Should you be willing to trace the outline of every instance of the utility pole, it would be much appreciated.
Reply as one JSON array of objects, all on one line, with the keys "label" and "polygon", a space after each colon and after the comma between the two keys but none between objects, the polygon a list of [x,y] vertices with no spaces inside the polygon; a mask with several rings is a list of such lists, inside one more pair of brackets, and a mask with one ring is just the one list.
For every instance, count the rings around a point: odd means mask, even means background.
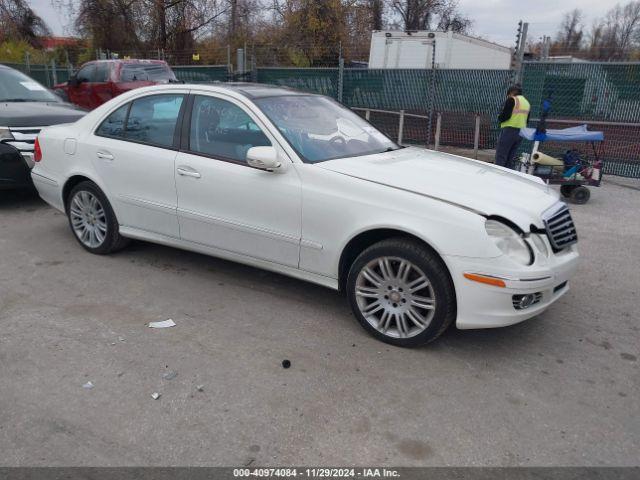
[{"label": "utility pole", "polygon": [[551,37],[549,36],[544,36],[543,39],[543,47],[542,58],[545,62],[549,60],[550,50]]},{"label": "utility pole", "polygon": [[522,20],[518,21],[518,26],[516,34],[515,45],[512,56],[511,61],[511,70],[515,70],[517,66],[517,59],[520,43],[521,34],[522,30]]},{"label": "utility pole", "polygon": [[512,65],[514,72],[514,77],[515,83],[520,83],[522,80],[522,66],[526,44],[528,29],[528,23],[520,20],[518,24],[518,28],[516,38],[516,51],[515,49]]}]

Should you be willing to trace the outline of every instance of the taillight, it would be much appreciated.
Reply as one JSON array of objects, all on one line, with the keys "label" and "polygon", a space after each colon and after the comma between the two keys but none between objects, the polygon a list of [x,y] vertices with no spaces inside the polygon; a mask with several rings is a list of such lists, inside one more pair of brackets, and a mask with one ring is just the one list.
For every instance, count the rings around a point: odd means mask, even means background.
[{"label": "taillight", "polygon": [[42,151],[39,142],[38,138],[36,136],[34,147],[34,155],[33,159],[35,163],[41,161],[42,157]]}]

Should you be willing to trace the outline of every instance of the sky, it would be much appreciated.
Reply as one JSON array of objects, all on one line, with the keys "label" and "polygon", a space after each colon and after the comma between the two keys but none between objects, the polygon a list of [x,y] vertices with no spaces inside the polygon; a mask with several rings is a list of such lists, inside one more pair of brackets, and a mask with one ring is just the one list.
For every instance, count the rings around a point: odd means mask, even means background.
[{"label": "sky", "polygon": [[[601,17],[618,2],[613,0],[459,0],[459,6],[462,12],[474,21],[473,33],[486,39],[510,47],[514,45],[517,23],[520,19],[529,23],[529,39],[534,41],[545,35],[553,35],[561,21],[564,13],[578,7],[586,13],[585,26],[589,27],[594,19]],[[67,35],[72,34],[70,20],[65,13],[53,7],[52,0],[28,0],[29,4],[47,23],[55,35]]]}]

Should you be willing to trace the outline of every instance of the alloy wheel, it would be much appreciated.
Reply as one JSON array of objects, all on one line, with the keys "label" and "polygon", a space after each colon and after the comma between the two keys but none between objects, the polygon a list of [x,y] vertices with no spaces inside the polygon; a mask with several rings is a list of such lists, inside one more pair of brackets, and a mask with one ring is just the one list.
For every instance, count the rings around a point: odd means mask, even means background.
[{"label": "alloy wheel", "polygon": [[69,213],[73,230],[76,235],[82,244],[90,248],[96,248],[100,247],[106,238],[107,230],[107,222],[105,210],[97,197],[91,192],[84,190],[80,190],[75,194],[70,203]]},{"label": "alloy wheel", "polygon": [[410,338],[423,332],[430,324],[435,313],[436,301],[435,295],[430,281],[426,274],[417,266],[404,258],[386,256],[373,259],[362,268],[358,274],[355,285],[355,294],[358,307],[363,316],[371,326],[384,335],[395,338]]}]

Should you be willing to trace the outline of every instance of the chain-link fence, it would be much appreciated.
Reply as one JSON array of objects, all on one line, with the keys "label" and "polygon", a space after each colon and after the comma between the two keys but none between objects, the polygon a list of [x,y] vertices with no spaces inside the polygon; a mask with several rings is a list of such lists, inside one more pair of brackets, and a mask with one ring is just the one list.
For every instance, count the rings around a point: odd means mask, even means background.
[{"label": "chain-link fence", "polygon": [[172,69],[178,79],[187,83],[200,83],[225,82],[230,79],[231,73],[228,65],[213,65],[209,66],[188,65],[184,66],[172,66]]},{"label": "chain-link fence", "polygon": [[[374,69],[345,67],[343,60],[335,67],[312,67],[308,68],[261,66],[278,60],[258,62],[252,52],[243,71],[234,73],[229,65],[176,65],[172,67],[179,79],[189,83],[205,83],[237,79],[285,86],[330,96],[352,108],[391,137],[410,144],[417,144],[492,160],[499,129],[497,117],[515,72],[509,70],[419,69]],[[640,63],[556,63],[525,62],[520,73],[525,94],[532,106],[529,126],[537,126],[543,99],[551,99],[552,107],[547,123],[547,128],[563,128],[587,123],[591,130],[602,130],[605,135],[604,158],[606,173],[640,178]],[[52,64],[45,65],[9,65],[24,71],[47,87],[67,80],[72,73],[71,67]],[[586,145],[571,145],[549,142],[540,147],[548,154],[559,155],[570,148],[587,149]],[[529,142],[523,142],[522,151],[532,148]]]},{"label": "chain-link fence", "polygon": [[35,65],[21,64],[15,64],[2,62],[3,64],[27,74],[28,75],[46,87],[51,88],[57,84],[66,82],[73,73],[73,68],[69,66],[56,65],[54,61],[49,64],[39,64]]},{"label": "chain-link fence", "polygon": [[[530,126],[537,125],[543,99],[550,99],[552,107],[548,122],[548,128],[565,128],[587,123],[590,129],[603,131],[605,139],[604,149],[605,172],[623,176],[640,177],[640,63],[524,63],[522,76],[524,91],[532,106]],[[584,145],[570,145],[550,142],[544,145],[545,152],[557,155],[571,148],[585,149]]]},{"label": "chain-link fence", "polygon": [[276,84],[329,96],[333,98],[338,98],[339,92],[340,69],[336,68],[279,68],[266,67],[262,68],[257,68],[254,80],[260,83]]},{"label": "chain-link fence", "polygon": [[[257,82],[281,85],[331,96],[357,111],[390,136],[404,142],[451,150],[484,158],[492,158],[499,131],[497,117],[514,74],[511,70],[416,69],[306,68],[259,68],[256,77]],[[606,173],[640,178],[640,63],[554,63],[524,62],[522,74],[523,89],[532,106],[529,126],[537,126],[543,99],[551,99],[552,107],[547,128],[564,128],[587,123],[590,129],[604,131],[606,144],[602,150]],[[588,150],[590,145],[548,143],[542,147],[550,154],[559,155],[569,149]],[[531,150],[531,143],[524,141],[521,150]]]}]

